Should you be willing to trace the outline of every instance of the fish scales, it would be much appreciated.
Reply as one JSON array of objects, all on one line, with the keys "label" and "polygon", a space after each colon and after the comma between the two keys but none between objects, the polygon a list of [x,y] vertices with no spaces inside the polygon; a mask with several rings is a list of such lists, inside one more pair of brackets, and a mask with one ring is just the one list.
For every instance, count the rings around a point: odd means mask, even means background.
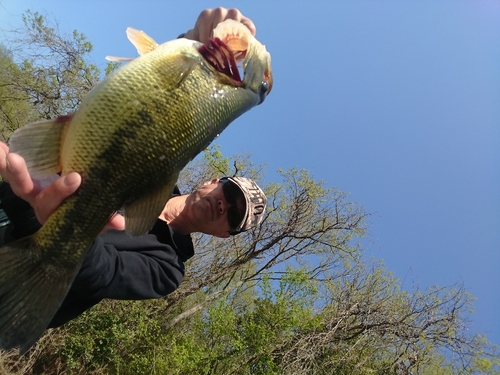
[{"label": "fish scales", "polygon": [[[255,98],[249,103],[248,97],[242,98],[242,90],[230,88],[214,80],[209,68],[203,63],[194,62],[201,65],[199,69],[194,69],[180,86],[171,85],[179,80],[177,68],[172,76],[161,73],[169,70],[168,65],[177,63],[177,60],[166,62],[158,57],[162,51],[157,49],[156,53],[152,53],[130,63],[120,70],[115,78],[101,89],[91,93],[92,99],[83,104],[94,107],[90,115],[85,113],[85,106],[81,116],[77,111],[71,123],[83,122],[84,126],[70,127],[67,137],[78,139],[79,147],[63,148],[62,154],[68,165],[64,171],[84,169],[81,165],[93,165],[96,158],[100,158],[105,149],[117,148],[114,152],[108,152],[108,157],[119,158],[112,154],[135,155],[128,150],[140,144],[151,159],[159,158],[169,151],[169,148],[175,148],[175,159],[168,157],[161,165],[168,163],[173,166],[188,155],[198,152],[208,145],[206,139],[215,137],[217,133],[239,114],[234,108],[246,103],[241,112],[256,104]],[[121,124],[94,132],[88,130],[94,127],[87,124],[117,124],[116,118],[122,118]],[[212,91],[225,91],[224,98],[213,98]],[[93,149],[97,151],[74,155],[80,149]],[[137,82],[141,82],[143,76],[148,77],[139,90]],[[142,127],[150,126],[149,132],[141,132]],[[141,74],[137,74],[136,65],[141,65]],[[121,144],[114,144],[110,139],[120,140]],[[169,91],[169,96],[162,95],[161,91]],[[169,134],[175,128],[175,138]],[[134,161],[129,159],[126,164],[133,165]],[[70,139],[67,145],[72,145],[74,141]],[[197,95],[200,92],[206,92],[204,96]],[[217,122],[218,127],[210,125]],[[149,68],[143,70],[144,64]],[[115,94],[119,89],[120,95]],[[87,132],[82,136],[81,131]],[[121,97],[122,92],[126,99]],[[160,143],[156,145],[151,142]]]},{"label": "fish scales", "polygon": [[[221,41],[212,41],[212,47],[229,61],[221,64],[205,59],[211,53],[200,43],[183,39],[178,39],[164,44],[119,69],[100,83],[88,94],[75,114],[48,122],[30,124],[18,130],[11,140],[11,151],[18,151],[26,160],[30,172],[41,176],[60,171],[64,174],[75,171],[82,175],[82,186],[58,207],[37,233],[0,248],[0,347],[7,349],[20,346],[20,353],[25,352],[39,337],[60,305],[80,267],[87,250],[113,213],[124,205],[127,229],[136,235],[148,232],[170,196],[180,170],[213,140],[229,123],[254,106],[261,103],[271,88],[270,57],[264,47],[254,39],[248,44],[247,56],[243,64],[245,75],[243,81],[228,75],[224,65],[229,65],[232,56]],[[55,157],[45,150],[44,139],[49,139],[56,152]],[[60,132],[60,139],[52,136],[56,129]]]}]

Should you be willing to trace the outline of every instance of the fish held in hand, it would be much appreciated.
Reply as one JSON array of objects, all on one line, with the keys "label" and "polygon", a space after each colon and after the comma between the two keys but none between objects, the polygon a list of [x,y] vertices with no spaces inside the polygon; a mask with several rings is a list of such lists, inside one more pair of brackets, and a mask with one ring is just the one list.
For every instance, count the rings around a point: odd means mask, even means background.
[{"label": "fish held in hand", "polygon": [[[114,212],[124,206],[126,230],[135,235],[145,234],[154,224],[171,194],[181,169],[201,151],[235,119],[264,100],[272,88],[272,76],[269,52],[240,24],[241,42],[237,42],[233,32],[229,38],[223,24],[207,45],[183,38],[158,45],[145,34],[138,37],[132,30],[129,36],[140,52],[141,56],[124,65],[92,89],[74,114],[24,126],[12,134],[9,151],[23,155],[32,176],[39,179],[60,172],[64,175],[74,171],[82,175],[82,186],[56,209],[37,233],[0,248],[0,347],[4,349],[19,347],[21,353],[26,352],[36,341],[46,328],[65,297],[89,248]],[[241,78],[238,63],[243,71]]]}]

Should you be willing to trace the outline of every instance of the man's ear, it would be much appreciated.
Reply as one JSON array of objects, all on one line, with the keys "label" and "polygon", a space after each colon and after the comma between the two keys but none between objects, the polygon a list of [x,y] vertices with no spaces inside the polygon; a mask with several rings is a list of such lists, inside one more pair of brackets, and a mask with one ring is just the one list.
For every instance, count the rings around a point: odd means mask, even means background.
[{"label": "man's ear", "polygon": [[219,180],[218,178],[215,178],[209,181],[204,182],[203,185],[217,184]]}]

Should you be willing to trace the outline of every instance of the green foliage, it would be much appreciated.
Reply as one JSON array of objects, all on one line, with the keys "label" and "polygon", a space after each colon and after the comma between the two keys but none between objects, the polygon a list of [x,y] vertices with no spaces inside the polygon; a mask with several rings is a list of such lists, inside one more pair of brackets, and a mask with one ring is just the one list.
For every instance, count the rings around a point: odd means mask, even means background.
[{"label": "green foliage", "polygon": [[[101,73],[97,65],[87,61],[88,55],[93,51],[93,46],[84,35],[75,30],[71,35],[61,35],[56,24],[37,12],[27,11],[22,18],[25,27],[18,30],[11,30],[0,49],[0,111],[1,141],[6,141],[14,130],[30,122],[46,119],[50,119],[76,111],[86,94],[99,82]],[[106,68],[106,75],[112,72],[119,64],[109,62]]]},{"label": "green foliage", "polygon": [[[147,301],[103,301],[62,328],[47,331],[27,355],[20,357],[14,352],[0,352],[0,373],[5,374],[264,374],[392,374],[397,375],[500,374],[500,357],[485,337],[468,335],[466,315],[471,311],[472,298],[461,285],[450,287],[433,287],[426,290],[403,290],[400,281],[380,264],[364,260],[361,241],[366,232],[368,215],[361,205],[350,201],[348,194],[317,181],[305,169],[280,170],[280,180],[263,184],[264,166],[253,165],[250,155],[224,156],[219,146],[212,146],[182,171],[179,183],[182,192],[191,192],[201,183],[223,175],[251,177],[259,182],[268,197],[268,208],[262,225],[243,234],[223,240],[201,235],[193,235],[197,255],[187,263],[185,279],[177,291],[162,299]],[[85,59],[93,45],[77,30],[66,38],[40,14],[29,12],[24,17],[25,27],[15,32],[8,48],[0,47],[0,122],[4,141],[18,127],[26,122],[54,117],[75,110],[85,95],[99,80],[100,71]],[[106,75],[117,66],[107,65]]]},{"label": "green foliage", "polygon": [[[17,44],[30,46],[26,53],[20,53],[17,58],[20,62],[21,74],[16,80],[21,90],[28,95],[30,101],[42,119],[49,119],[75,111],[87,93],[99,80],[100,72],[96,65],[85,61],[85,57],[93,51],[93,46],[84,35],[76,31],[68,36],[63,36],[58,32],[57,27],[49,24],[44,16],[36,12],[28,11],[23,17],[24,26],[23,35]],[[20,51],[18,46],[15,51]]]},{"label": "green foliage", "polygon": [[32,112],[31,108],[27,102],[27,97],[14,88],[11,82],[11,78],[20,75],[20,68],[14,63],[12,55],[6,48],[0,45],[0,141],[6,141],[15,130],[22,125],[29,122],[32,118],[31,116]]},{"label": "green foliage", "polygon": [[[406,292],[397,292],[399,284],[392,276],[378,269],[365,289],[354,288],[354,296],[348,296],[341,280],[327,282],[311,278],[309,269],[288,267],[283,273],[270,274],[263,278],[257,289],[256,296],[244,310],[234,305],[229,297],[223,296],[174,327],[163,329],[160,323],[170,319],[176,314],[167,310],[165,300],[141,302],[105,301],[59,331],[60,341],[51,341],[53,357],[46,358],[44,367],[38,362],[35,368],[49,373],[56,356],[60,367],[69,373],[76,373],[84,367],[87,373],[154,374],[333,374],[404,374],[414,370],[421,374],[498,374],[498,357],[485,354],[485,341],[470,344],[477,345],[473,361],[465,367],[457,366],[460,362],[440,353],[432,334],[446,318],[448,311],[443,309],[435,320],[419,321],[421,308],[435,310],[446,301],[448,293],[442,290],[430,290],[417,298]],[[324,288],[342,292],[343,301],[333,295],[326,299]],[[414,338],[428,350],[418,350],[418,345],[412,344]],[[427,334],[411,336],[416,329],[422,329]]]},{"label": "green foliage", "polygon": [[153,346],[160,333],[161,329],[157,320],[147,315],[158,306],[161,301],[147,301],[145,306],[138,302],[126,301],[107,301],[98,305],[64,327],[53,331],[57,336],[57,340],[52,340],[44,355],[40,357],[35,366],[35,373],[44,371],[51,374],[55,358],[70,373],[78,373],[83,368],[89,373],[96,371],[113,371],[123,367],[135,366],[136,360],[143,361],[142,354],[138,360],[137,352],[142,352],[141,341],[149,341]]}]

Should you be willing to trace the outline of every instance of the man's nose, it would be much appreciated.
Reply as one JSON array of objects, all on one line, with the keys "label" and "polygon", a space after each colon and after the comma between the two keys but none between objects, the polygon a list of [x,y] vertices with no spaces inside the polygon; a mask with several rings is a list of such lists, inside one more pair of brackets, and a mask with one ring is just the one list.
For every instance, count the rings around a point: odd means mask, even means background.
[{"label": "man's nose", "polygon": [[218,210],[221,215],[223,214],[229,209],[230,205],[226,202],[223,200],[219,200],[218,203]]}]

